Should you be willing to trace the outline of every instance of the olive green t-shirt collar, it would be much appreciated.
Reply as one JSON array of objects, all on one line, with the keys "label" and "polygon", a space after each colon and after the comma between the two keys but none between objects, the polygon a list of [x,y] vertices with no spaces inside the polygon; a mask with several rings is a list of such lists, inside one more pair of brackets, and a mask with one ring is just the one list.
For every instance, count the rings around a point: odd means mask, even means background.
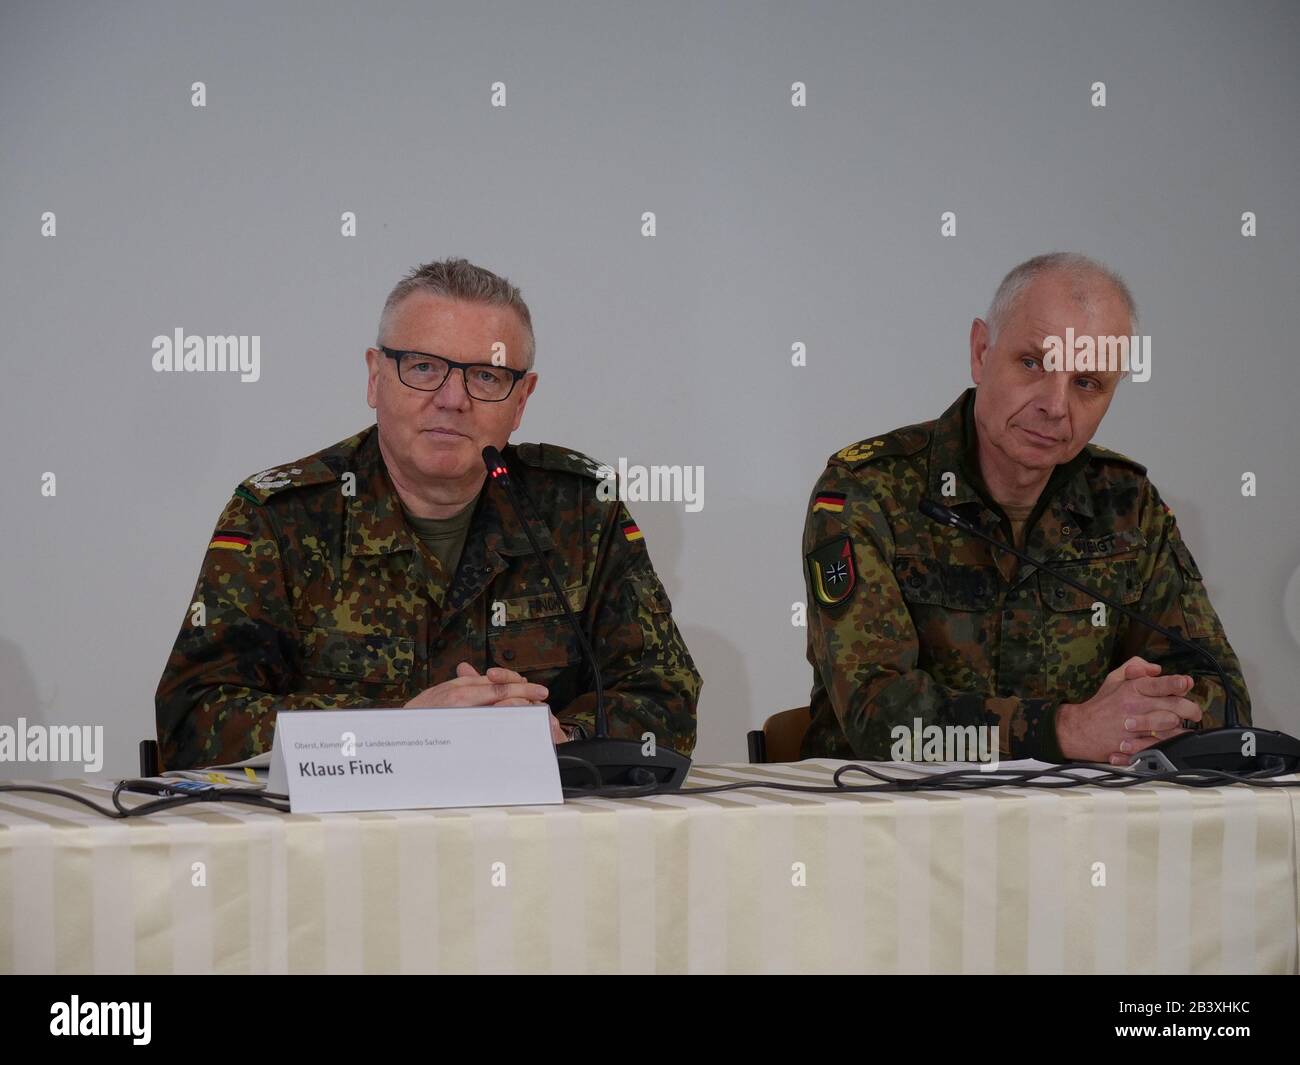
[{"label": "olive green t-shirt collar", "polygon": [[482,489],[464,508],[448,518],[427,518],[415,516],[402,504],[404,516],[414,532],[422,538],[429,537],[448,538],[468,529],[473,517],[474,509]]}]

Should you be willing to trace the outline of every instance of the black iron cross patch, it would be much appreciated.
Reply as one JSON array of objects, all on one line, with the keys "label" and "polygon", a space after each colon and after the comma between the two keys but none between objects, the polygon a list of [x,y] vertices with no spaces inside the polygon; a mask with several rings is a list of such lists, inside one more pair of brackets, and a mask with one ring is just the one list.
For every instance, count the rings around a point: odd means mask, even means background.
[{"label": "black iron cross patch", "polygon": [[806,555],[811,585],[816,600],[822,605],[828,607],[838,606],[847,600],[856,585],[856,573],[851,542],[847,536],[843,536],[820,547]]}]

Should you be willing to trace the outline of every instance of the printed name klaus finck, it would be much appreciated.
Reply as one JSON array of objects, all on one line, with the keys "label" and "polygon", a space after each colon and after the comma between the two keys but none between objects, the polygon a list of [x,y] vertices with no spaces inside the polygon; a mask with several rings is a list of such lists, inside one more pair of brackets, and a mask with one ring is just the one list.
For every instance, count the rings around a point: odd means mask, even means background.
[{"label": "printed name klaus finck", "polygon": [[344,765],[327,765],[311,762],[299,762],[298,770],[300,777],[309,777],[386,774],[393,775],[394,771],[390,761],[385,759],[379,762],[364,762],[357,760],[350,760]]}]

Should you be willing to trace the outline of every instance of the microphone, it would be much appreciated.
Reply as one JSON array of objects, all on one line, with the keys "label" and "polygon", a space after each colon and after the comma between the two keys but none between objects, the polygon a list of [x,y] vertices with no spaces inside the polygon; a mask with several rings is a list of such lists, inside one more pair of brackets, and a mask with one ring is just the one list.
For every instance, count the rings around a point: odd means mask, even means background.
[{"label": "microphone", "polygon": [[[595,712],[595,736],[590,739],[569,741],[557,747],[561,780],[566,794],[636,795],[675,790],[680,787],[691,764],[690,759],[676,751],[656,744],[653,755],[645,755],[640,741],[609,738],[602,675],[592,647],[526,517],[504,458],[498,449],[490,445],[483,449],[482,456],[491,480],[503,488],[546,575],[560,602],[594,680],[596,701]],[[524,492],[532,518],[543,527],[547,527]]]},{"label": "microphone", "polygon": [[1192,732],[1166,738],[1138,753],[1131,764],[1153,772],[1211,770],[1222,772],[1267,776],[1296,772],[1300,765],[1300,740],[1281,732],[1239,726],[1236,704],[1226,674],[1218,660],[1205,648],[1079,582],[1060,570],[988,535],[951,509],[928,499],[923,499],[917,508],[923,515],[935,521],[961,530],[1032,565],[1161,635],[1171,642],[1206,658],[1217,674],[1225,692],[1224,725],[1218,728]]}]

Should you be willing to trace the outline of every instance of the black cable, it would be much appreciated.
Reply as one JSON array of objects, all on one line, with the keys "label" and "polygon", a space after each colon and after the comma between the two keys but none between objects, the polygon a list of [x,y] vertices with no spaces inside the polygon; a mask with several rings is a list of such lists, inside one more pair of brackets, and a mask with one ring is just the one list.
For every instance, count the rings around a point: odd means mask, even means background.
[{"label": "black cable", "polygon": [[561,754],[557,754],[557,761],[562,767],[565,763],[584,770],[596,781],[598,787],[602,779],[600,772],[593,763],[585,759],[575,756]]},{"label": "black cable", "polygon": [[57,788],[39,786],[15,785],[4,784],[0,786],[0,791],[9,792],[27,792],[49,794],[59,797],[71,799],[105,816],[116,819],[125,816],[116,810],[103,807],[83,796]]},{"label": "black cable", "polygon": [[[1001,770],[959,769],[916,777],[897,777],[884,773],[876,766],[848,763],[836,769],[830,785],[800,784],[768,780],[742,780],[704,787],[665,789],[658,784],[563,788],[565,798],[630,798],[657,795],[700,795],[755,788],[811,794],[870,794],[924,792],[978,791],[1005,786],[1034,790],[1055,790],[1091,786],[1113,791],[1150,783],[1166,783],[1193,788],[1241,785],[1259,788],[1300,787],[1300,779],[1282,780],[1210,769],[1138,773],[1098,763],[1072,762],[1039,769]],[[165,788],[157,783],[126,780],[119,782],[112,793],[113,809],[104,807],[79,794],[49,786],[0,784],[0,792],[42,793],[70,799],[112,819],[136,817],[197,803],[231,802],[290,814],[287,795],[240,789],[214,787],[198,792],[163,796],[133,807],[122,805],[119,795],[133,784],[148,784],[150,789]],[[853,785],[841,783],[844,775],[855,771],[877,779],[878,783]],[[586,770],[599,780],[599,770],[586,760],[567,755],[560,758]],[[1079,777],[1070,774],[1085,769],[1098,775]]]},{"label": "black cable", "polygon": [[[1158,773],[1135,773],[1100,763],[1072,762],[1039,769],[999,770],[959,769],[916,777],[893,777],[881,772],[877,767],[850,763],[838,768],[833,776],[833,785],[806,785],[772,781],[746,780],[699,788],[682,788],[670,793],[689,795],[755,788],[820,794],[899,793],[923,791],[971,791],[1002,787],[1015,787],[1042,790],[1095,786],[1110,790],[1124,789],[1145,783],[1169,783],[1196,788],[1241,784],[1256,787],[1300,787],[1300,779],[1284,781],[1214,770],[1175,770]],[[874,777],[882,783],[849,786],[840,782],[844,774],[855,771]],[[1100,775],[1077,778],[1069,774],[1084,768]],[[1037,780],[1041,777],[1067,777],[1063,780]]]},{"label": "black cable", "polygon": [[[113,808],[103,806],[82,795],[64,789],[37,785],[0,784],[0,792],[22,792],[48,794],[72,800],[108,818],[117,819],[137,817],[196,803],[213,802],[233,802],[288,813],[287,796],[245,789],[232,789],[215,787],[199,792],[163,795],[156,799],[131,807],[121,804],[120,795],[123,790],[133,790],[129,785],[142,783],[133,779],[118,782],[112,793]],[[166,785],[150,785],[151,790]]]}]

